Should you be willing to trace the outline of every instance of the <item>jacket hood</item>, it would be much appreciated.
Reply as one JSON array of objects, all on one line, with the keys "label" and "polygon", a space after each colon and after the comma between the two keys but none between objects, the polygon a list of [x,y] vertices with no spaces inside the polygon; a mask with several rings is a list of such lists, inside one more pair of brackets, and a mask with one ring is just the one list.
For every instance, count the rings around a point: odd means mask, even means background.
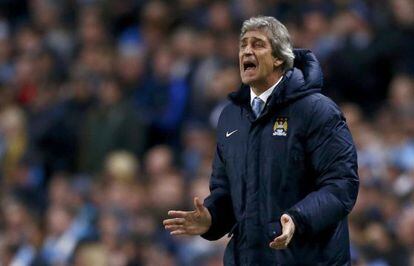
[{"label": "jacket hood", "polygon": [[[294,53],[295,57],[294,62],[294,67],[286,72],[282,80],[273,93],[270,102],[273,105],[285,104],[311,94],[320,92],[323,85],[323,77],[320,65],[314,54],[310,50],[302,49],[294,49]],[[230,93],[229,98],[230,100],[239,105],[245,104],[250,102],[250,93],[249,86],[243,83],[241,87],[237,92]]]}]

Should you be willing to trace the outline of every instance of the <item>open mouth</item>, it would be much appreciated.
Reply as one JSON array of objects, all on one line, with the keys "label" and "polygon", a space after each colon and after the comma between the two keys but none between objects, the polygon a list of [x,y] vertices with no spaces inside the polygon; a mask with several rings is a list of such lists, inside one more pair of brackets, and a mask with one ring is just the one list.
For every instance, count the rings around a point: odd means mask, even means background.
[{"label": "open mouth", "polygon": [[256,65],[254,62],[250,61],[246,61],[243,63],[243,67],[244,71],[255,70],[257,66]]}]

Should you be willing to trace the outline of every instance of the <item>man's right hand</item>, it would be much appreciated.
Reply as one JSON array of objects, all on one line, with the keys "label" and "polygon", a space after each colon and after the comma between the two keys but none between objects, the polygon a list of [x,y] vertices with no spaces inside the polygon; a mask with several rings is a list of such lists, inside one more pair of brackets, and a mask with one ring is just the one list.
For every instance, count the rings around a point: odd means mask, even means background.
[{"label": "man's right hand", "polygon": [[207,232],[211,226],[212,220],[211,216],[207,208],[203,206],[203,205],[197,197],[195,197],[194,200],[195,211],[176,211],[172,210],[168,212],[168,215],[173,218],[164,220],[163,223],[167,230],[171,231],[171,235],[201,235]]}]

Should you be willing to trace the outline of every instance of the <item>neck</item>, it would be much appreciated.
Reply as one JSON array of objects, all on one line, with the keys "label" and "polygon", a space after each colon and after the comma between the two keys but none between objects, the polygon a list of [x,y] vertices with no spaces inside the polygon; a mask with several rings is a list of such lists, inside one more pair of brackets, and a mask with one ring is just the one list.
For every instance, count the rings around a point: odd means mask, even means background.
[{"label": "neck", "polygon": [[278,72],[274,72],[270,75],[269,75],[267,79],[259,83],[251,84],[250,85],[251,88],[255,94],[259,96],[260,95],[267,90],[272,86],[279,80],[282,75],[282,73]]}]

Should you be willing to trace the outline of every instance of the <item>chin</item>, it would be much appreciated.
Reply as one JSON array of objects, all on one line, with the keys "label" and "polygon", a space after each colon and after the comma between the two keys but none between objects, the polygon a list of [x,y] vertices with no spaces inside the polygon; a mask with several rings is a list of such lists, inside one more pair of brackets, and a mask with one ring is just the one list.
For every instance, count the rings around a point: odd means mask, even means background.
[{"label": "chin", "polygon": [[243,83],[247,85],[253,85],[251,84],[255,83],[256,79],[251,77],[246,78],[248,77],[243,78],[243,77],[241,78],[242,82]]}]

